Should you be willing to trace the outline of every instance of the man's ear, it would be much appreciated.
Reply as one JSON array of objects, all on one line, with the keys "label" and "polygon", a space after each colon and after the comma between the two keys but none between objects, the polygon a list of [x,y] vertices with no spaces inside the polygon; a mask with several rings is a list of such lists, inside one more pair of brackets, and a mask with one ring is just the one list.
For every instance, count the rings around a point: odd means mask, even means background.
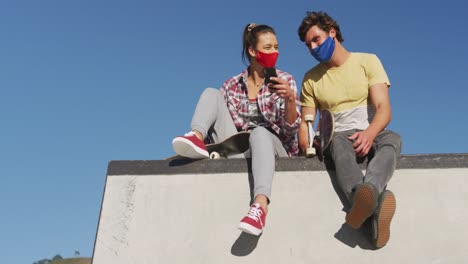
[{"label": "man's ear", "polygon": [[331,27],[330,32],[329,30],[329,35],[331,38],[335,38],[336,36],[336,31],[334,27]]}]

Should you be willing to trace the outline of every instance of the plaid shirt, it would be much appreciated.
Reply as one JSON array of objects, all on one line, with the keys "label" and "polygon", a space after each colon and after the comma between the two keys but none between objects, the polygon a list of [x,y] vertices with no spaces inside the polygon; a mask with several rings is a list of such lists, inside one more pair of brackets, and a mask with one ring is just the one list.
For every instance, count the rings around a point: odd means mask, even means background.
[{"label": "plaid shirt", "polygon": [[[285,118],[285,101],[275,93],[270,93],[268,87],[263,84],[257,98],[259,109],[265,119],[266,125],[270,130],[276,134],[281,141],[289,156],[298,155],[298,150],[297,133],[300,121],[299,102],[296,83],[292,75],[277,69],[277,76],[287,81],[290,87],[294,92],[295,96],[297,117],[294,123],[288,124]],[[222,86],[220,90],[223,95],[228,107],[231,116],[238,131],[247,131],[249,123],[249,115],[247,85],[248,70],[246,69],[238,75],[227,80]]]}]

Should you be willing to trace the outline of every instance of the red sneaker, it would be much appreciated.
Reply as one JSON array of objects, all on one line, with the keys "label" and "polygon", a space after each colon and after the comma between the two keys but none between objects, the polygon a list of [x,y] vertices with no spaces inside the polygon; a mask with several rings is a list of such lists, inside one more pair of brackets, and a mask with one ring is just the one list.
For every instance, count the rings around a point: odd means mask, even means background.
[{"label": "red sneaker", "polygon": [[178,155],[189,158],[196,159],[208,158],[209,156],[208,152],[205,145],[203,141],[199,139],[193,131],[191,131],[183,136],[178,136],[173,139],[172,143],[174,150]]},{"label": "red sneaker", "polygon": [[238,228],[244,232],[257,236],[261,234],[265,225],[266,216],[263,208],[257,203],[256,203],[251,206],[249,211],[247,215],[241,221]]}]

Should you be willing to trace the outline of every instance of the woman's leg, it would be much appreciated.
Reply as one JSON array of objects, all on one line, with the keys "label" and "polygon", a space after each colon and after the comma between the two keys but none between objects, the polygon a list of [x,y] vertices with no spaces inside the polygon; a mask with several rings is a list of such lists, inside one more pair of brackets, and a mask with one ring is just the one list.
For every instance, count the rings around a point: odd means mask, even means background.
[{"label": "woman's leg", "polygon": [[252,158],[252,172],[254,180],[254,201],[247,215],[240,221],[239,228],[243,231],[254,235],[258,235],[262,233],[265,225],[266,216],[268,209],[268,205],[271,194],[272,183],[275,167],[275,156],[284,157],[288,156],[286,151],[278,138],[269,131],[263,127],[257,127],[251,132],[250,139],[250,147]]},{"label": "woman's leg", "polygon": [[227,106],[221,93],[219,90],[212,88],[207,88],[201,95],[196,107],[192,120],[191,127],[191,131],[183,136],[179,136],[173,139],[172,143],[175,151],[178,155],[196,159],[208,157],[208,152],[204,143],[204,140],[210,132],[216,143],[238,132],[229,113]]},{"label": "woman's leg", "polygon": [[252,158],[252,171],[254,182],[254,203],[257,202],[267,211],[267,207],[271,196],[271,191],[275,166],[275,156],[280,157],[287,157],[288,155],[281,142],[277,137],[264,127],[257,127],[251,132],[250,139],[250,146]]},{"label": "woman's leg", "polygon": [[191,126],[192,131],[198,132],[202,138],[202,140],[206,138],[209,132],[212,132],[211,136],[212,136],[215,142],[219,142],[238,132],[231,117],[224,99],[223,96],[219,90],[212,88],[207,88],[201,95],[197,105],[192,119]]}]

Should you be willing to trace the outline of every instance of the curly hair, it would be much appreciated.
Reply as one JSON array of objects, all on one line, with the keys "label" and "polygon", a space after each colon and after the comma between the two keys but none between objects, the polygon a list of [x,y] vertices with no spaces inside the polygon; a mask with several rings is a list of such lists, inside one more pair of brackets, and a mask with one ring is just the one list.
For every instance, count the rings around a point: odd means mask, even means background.
[{"label": "curly hair", "polygon": [[320,11],[318,12],[313,11],[311,12],[309,11],[304,19],[303,19],[301,24],[298,29],[298,34],[301,41],[304,42],[306,35],[310,28],[316,25],[322,30],[328,33],[330,32],[331,28],[334,28],[336,32],[336,37],[339,42],[343,42],[344,40],[340,31],[340,27],[336,21],[330,16],[325,12]]}]

